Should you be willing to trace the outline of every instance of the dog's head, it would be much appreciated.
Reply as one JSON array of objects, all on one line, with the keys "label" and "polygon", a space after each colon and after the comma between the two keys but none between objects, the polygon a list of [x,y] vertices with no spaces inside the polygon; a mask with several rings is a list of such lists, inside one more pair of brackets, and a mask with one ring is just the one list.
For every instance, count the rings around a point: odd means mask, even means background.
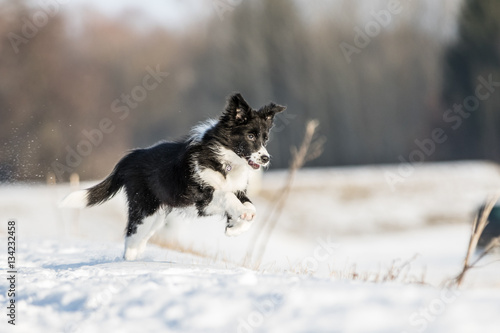
[{"label": "dog's head", "polygon": [[266,147],[269,136],[269,132],[273,125],[274,118],[277,113],[284,111],[287,107],[270,103],[257,110],[252,109],[239,93],[235,93],[228,98],[224,112],[220,119],[220,123],[226,128],[227,137],[223,144],[241,158],[245,159],[249,165],[254,169],[258,169],[262,166],[267,166],[270,161],[270,157]]}]

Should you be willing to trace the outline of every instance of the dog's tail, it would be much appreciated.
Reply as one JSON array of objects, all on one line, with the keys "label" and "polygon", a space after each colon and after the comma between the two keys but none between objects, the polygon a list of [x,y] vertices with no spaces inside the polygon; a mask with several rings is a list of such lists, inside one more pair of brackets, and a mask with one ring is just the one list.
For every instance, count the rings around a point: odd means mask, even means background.
[{"label": "dog's tail", "polygon": [[81,208],[102,204],[113,197],[121,188],[124,184],[122,178],[119,174],[119,163],[110,175],[104,180],[98,184],[88,189],[76,191],[71,193],[62,200],[59,205],[60,207]]}]

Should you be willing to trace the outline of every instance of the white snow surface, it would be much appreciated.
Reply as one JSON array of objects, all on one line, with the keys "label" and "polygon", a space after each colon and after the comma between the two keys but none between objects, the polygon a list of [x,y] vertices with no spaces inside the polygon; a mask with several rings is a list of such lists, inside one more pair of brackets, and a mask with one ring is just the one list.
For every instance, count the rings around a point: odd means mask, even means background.
[{"label": "white snow surface", "polygon": [[[384,179],[385,172],[398,170],[393,166],[304,170],[299,173],[284,214],[271,238],[260,269],[255,270],[242,267],[241,263],[250,240],[269,210],[270,198],[283,186],[284,172],[269,172],[264,175],[261,192],[253,197],[260,218],[248,233],[238,237],[224,237],[224,221],[215,217],[186,222],[182,217],[155,239],[157,244],[175,241],[191,253],[183,253],[150,244],[140,261],[123,262],[123,229],[126,221],[124,198],[120,196],[99,207],[82,210],[58,208],[58,202],[72,190],[69,185],[13,185],[0,187],[0,250],[0,304],[3,311],[0,322],[0,332],[387,332],[497,332],[500,324],[500,264],[496,255],[483,259],[486,265],[469,272],[460,291],[444,289],[442,283],[458,273],[466,251],[472,215],[485,198],[500,188],[500,175],[497,165],[475,162],[421,166],[395,191],[390,190]],[[7,221],[13,218],[17,221],[17,233],[16,327],[7,324]],[[392,267],[400,267],[403,271],[395,281],[380,281]],[[353,271],[373,281],[379,275],[378,282],[366,282],[349,278]],[[423,277],[426,284],[410,283]]]}]

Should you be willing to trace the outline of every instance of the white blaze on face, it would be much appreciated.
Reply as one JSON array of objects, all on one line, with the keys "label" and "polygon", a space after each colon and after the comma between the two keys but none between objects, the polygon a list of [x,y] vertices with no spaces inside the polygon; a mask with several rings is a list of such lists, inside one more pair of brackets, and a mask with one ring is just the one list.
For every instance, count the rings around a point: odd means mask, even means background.
[{"label": "white blaze on face", "polygon": [[251,154],[250,159],[251,161],[260,165],[261,166],[267,166],[269,163],[269,154],[267,150],[264,146],[261,146],[261,147],[258,151]]}]

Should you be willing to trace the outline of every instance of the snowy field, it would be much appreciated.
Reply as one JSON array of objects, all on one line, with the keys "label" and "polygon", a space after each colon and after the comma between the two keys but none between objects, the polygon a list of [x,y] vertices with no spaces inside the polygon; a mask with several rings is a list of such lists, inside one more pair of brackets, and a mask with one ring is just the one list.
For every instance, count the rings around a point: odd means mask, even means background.
[{"label": "snowy field", "polygon": [[[0,332],[408,332],[499,332],[500,323],[500,264],[498,255],[485,258],[482,266],[469,272],[460,291],[443,288],[443,283],[459,273],[468,242],[470,224],[477,209],[490,195],[500,190],[500,168],[494,164],[471,162],[464,163],[431,164],[420,167],[393,188],[386,181],[387,172],[398,173],[398,166],[319,169],[310,169],[299,172],[285,209],[270,240],[261,265],[257,268],[245,268],[242,264],[252,239],[271,207],[272,199],[282,190],[285,172],[269,172],[264,175],[260,191],[252,196],[257,207],[258,217],[250,231],[238,237],[230,238],[223,235],[224,221],[215,217],[189,221],[179,217],[156,237],[141,260],[127,263],[121,259],[126,215],[123,196],[118,196],[102,206],[85,210],[59,209],[56,203],[72,190],[69,185],[5,185],[0,187],[0,264],[1,269],[0,300],[3,311]],[[8,325],[8,312],[7,223],[14,218],[17,226],[16,326]]]}]

